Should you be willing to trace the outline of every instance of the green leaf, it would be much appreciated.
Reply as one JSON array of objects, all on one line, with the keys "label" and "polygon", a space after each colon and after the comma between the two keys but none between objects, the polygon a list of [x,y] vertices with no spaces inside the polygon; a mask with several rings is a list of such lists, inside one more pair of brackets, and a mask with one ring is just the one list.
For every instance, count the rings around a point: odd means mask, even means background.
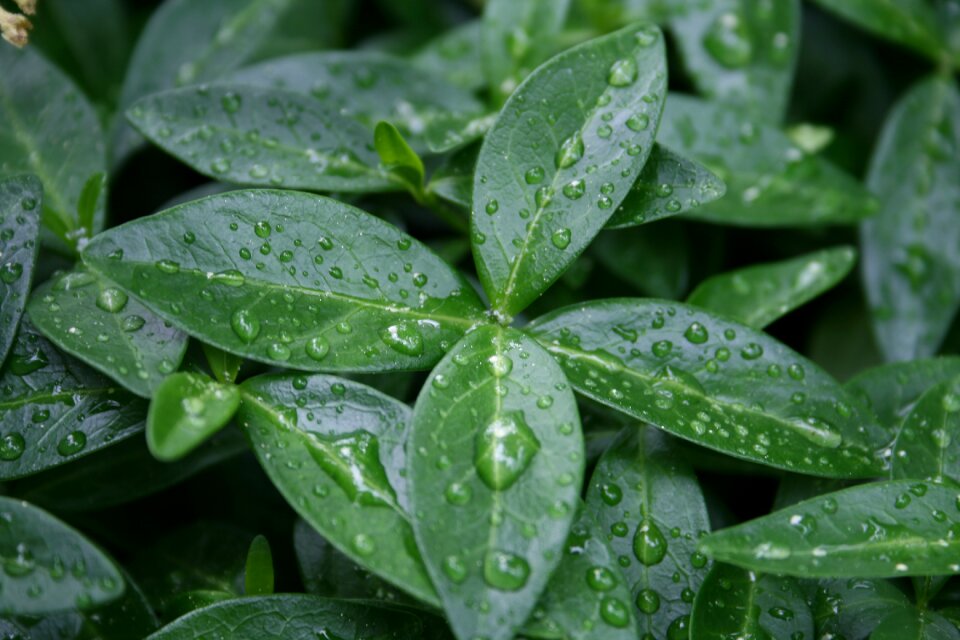
[{"label": "green leaf", "polygon": [[925,480],[960,487],[960,378],[953,378],[931,388],[921,396],[903,422],[893,446],[891,477],[895,479]]},{"label": "green leaf", "polygon": [[819,581],[811,605],[816,625],[816,638],[835,637],[854,639],[867,637],[882,619],[893,612],[912,608],[906,596],[890,582],[882,580],[866,579],[825,579]]},{"label": "green leaf", "polygon": [[407,466],[414,531],[426,565],[457,637],[484,637],[494,640],[508,640],[529,616],[561,557],[582,484],[584,457],[582,436],[575,400],[554,360],[530,338],[510,328],[488,325],[476,328],[452,348],[431,374],[415,405],[408,448],[412,457]]},{"label": "green leaf", "polygon": [[707,576],[696,600],[690,626],[690,637],[700,640],[724,640],[735,637],[764,639],[815,638],[813,617],[800,589],[792,578],[758,574],[732,566],[717,563]]},{"label": "green leaf", "polygon": [[667,301],[623,298],[586,303],[561,309],[536,320],[527,329],[559,360],[571,384],[582,394],[696,443],[733,456],[792,471],[830,477],[867,477],[881,472],[871,450],[861,443],[861,431],[870,420],[833,379],[811,362],[761,332],[686,305]]},{"label": "green leaf", "polygon": [[39,248],[40,216],[39,206],[42,199],[42,185],[34,176],[21,176],[0,181],[0,365],[4,361],[12,345],[27,302]]},{"label": "green leaf", "polygon": [[510,317],[538,297],[582,252],[626,196],[652,149],[666,92],[666,63],[662,36],[656,28],[633,26],[563,52],[539,68],[513,94],[480,149],[473,191],[473,240],[479,276],[496,312]]},{"label": "green leaf", "polygon": [[132,397],[119,387],[70,357],[62,355],[36,331],[30,323],[23,320],[9,357],[0,371],[0,479],[5,480],[27,476],[68,462],[141,433],[146,406],[143,401]]},{"label": "green leaf", "polygon": [[641,293],[655,297],[670,299],[679,298],[687,291],[691,259],[689,241],[684,225],[675,221],[666,221],[659,224],[601,233],[591,245],[589,255],[593,257],[612,273],[637,289]]},{"label": "green leaf", "polygon": [[453,85],[472,91],[481,89],[486,81],[481,56],[481,19],[467,21],[456,27],[439,35],[418,50],[411,59],[413,66],[437,77],[441,77]]},{"label": "green leaf", "polygon": [[586,14],[589,19],[601,29],[608,29],[632,22],[640,21],[664,24],[673,16],[683,14],[690,10],[695,4],[694,0],[579,0],[577,7]]},{"label": "green leaf", "polygon": [[654,146],[650,156],[639,177],[618,209],[605,225],[606,229],[617,229],[644,224],[675,215],[721,198],[726,193],[726,187],[722,180],[698,163],[682,156],[658,144]]},{"label": "green leaf", "polygon": [[[294,0],[206,0],[202,5],[190,0],[172,0],[161,5],[151,16],[138,41],[127,70],[120,98],[119,113],[123,114],[138,99],[167,89],[215,79],[239,67],[257,51]],[[140,138],[120,117],[116,120],[112,136],[112,161],[117,165],[142,142]]]},{"label": "green leaf", "polygon": [[369,214],[334,200],[295,191],[238,191],[194,201],[108,231],[91,242],[83,253],[86,263],[140,298],[157,314],[205,342],[245,358],[308,370],[373,371],[422,369],[429,366],[479,318],[483,307],[471,287],[452,269],[414,239]]},{"label": "green leaf", "polygon": [[960,630],[946,618],[934,612],[910,608],[893,612],[881,621],[870,636],[870,640],[960,640]]},{"label": "green leaf", "polygon": [[231,383],[235,381],[244,362],[242,358],[226,352],[202,342],[201,346],[206,359],[207,363],[218,382],[225,383]]},{"label": "green leaf", "polygon": [[658,135],[658,141],[679,153],[702,163],[726,183],[726,197],[687,213],[691,217],[717,223],[761,227],[836,224],[852,224],[874,213],[877,203],[861,184],[832,164],[817,156],[807,155],[781,131],[745,116],[740,110],[677,94],[671,94]]},{"label": "green leaf", "polygon": [[370,145],[370,134],[367,128],[308,95],[288,91],[231,85],[202,85],[151,95],[135,103],[127,112],[128,119],[147,138],[199,172],[213,178],[241,184],[327,191],[360,192],[398,190],[404,188],[380,169],[377,155]]},{"label": "green leaf", "polygon": [[91,237],[96,233],[97,225],[96,217],[98,212],[103,210],[106,193],[106,174],[100,173],[90,176],[81,191],[77,206],[78,226],[87,237]]},{"label": "green leaf", "polygon": [[253,378],[242,384],[243,400],[239,419],[253,444],[253,448],[268,476],[298,514],[352,560],[424,601],[435,605],[439,602],[416,549],[407,515],[408,497],[404,476],[406,432],[410,412],[407,406],[357,382],[326,376],[272,375]]},{"label": "green leaf", "polygon": [[570,0],[489,0],[484,7],[481,32],[481,57],[485,76],[495,104],[503,104],[527,75],[554,52],[558,35],[564,25]]},{"label": "green leaf", "polygon": [[856,250],[851,247],[836,247],[777,262],[756,265],[713,276],[700,284],[687,299],[687,303],[724,315],[757,329],[761,329],[836,285],[851,271],[856,259]]},{"label": "green leaf", "polygon": [[224,81],[232,84],[254,86],[266,89],[295,91],[313,96],[327,108],[362,123],[371,133],[379,121],[387,121],[395,126],[415,150],[422,152],[434,146],[429,142],[432,138],[443,139],[445,132],[459,123],[468,122],[481,115],[482,106],[469,92],[447,82],[438,73],[421,70],[408,61],[378,52],[353,51],[309,52],[266,61],[228,75]]},{"label": "green leaf", "polygon": [[179,372],[167,377],[154,392],[147,417],[146,433],[148,446],[152,454],[161,461],[172,461],[181,459],[225,426],[240,406],[240,391],[235,385],[218,383],[201,374]]},{"label": "green leaf", "polygon": [[623,430],[597,464],[588,489],[587,504],[617,557],[628,584],[635,613],[640,622],[640,634],[658,638],[673,638],[689,626],[692,604],[709,569],[707,558],[697,551],[697,541],[711,529],[705,502],[693,471],[671,438],[649,426],[633,425]]},{"label": "green leaf", "polygon": [[[91,176],[105,172],[105,150],[99,121],[92,107],[83,95],[65,75],[29,47],[22,50],[0,46],[0,68],[5,69],[0,79],[0,118],[5,123],[0,132],[0,179],[25,173],[33,173],[43,184],[42,222],[63,243],[75,247],[81,229],[78,219],[78,210],[84,187]],[[94,217],[96,231],[103,226],[104,212],[101,206]]]},{"label": "green leaf", "polygon": [[881,199],[881,210],[875,218],[864,223],[861,230],[863,282],[873,316],[873,328],[884,356],[890,361],[916,359],[933,355],[941,343],[960,304],[960,232],[954,222],[960,214],[960,183],[955,179],[960,172],[960,156],[955,151],[960,145],[960,92],[952,79],[933,77],[918,83],[895,105],[885,124],[871,163],[866,185]]},{"label": "green leaf", "polygon": [[473,145],[452,154],[433,172],[427,186],[427,192],[432,196],[436,196],[456,206],[464,211],[469,212],[472,205],[473,178],[479,147]]},{"label": "green leaf", "polygon": [[706,97],[738,107],[744,115],[776,125],[784,118],[793,82],[793,72],[799,48],[801,13],[800,0],[711,0],[675,16],[670,23],[685,65],[695,85]]},{"label": "green leaf", "polygon": [[117,599],[124,592],[124,580],[114,563],[101,551],[77,531],[45,512],[24,502],[0,496],[0,520],[4,525],[0,530],[0,558],[5,566],[0,581],[3,598],[0,608],[1,615],[35,615],[69,609],[86,609]]},{"label": "green leaf", "polygon": [[615,555],[606,541],[603,531],[587,508],[581,506],[571,528],[560,563],[552,576],[532,616],[523,629],[524,636],[549,639],[564,638],[571,640],[633,640],[637,639],[636,620],[630,605],[631,597],[630,585],[626,584]]},{"label": "green leaf", "polygon": [[264,536],[258,535],[251,543],[247,556],[245,568],[245,595],[252,596],[270,595],[274,592],[274,573],[273,560],[270,545]]},{"label": "green leaf", "polygon": [[382,165],[389,175],[397,182],[403,185],[417,200],[422,201],[424,197],[425,170],[422,160],[410,146],[396,127],[388,122],[382,121],[376,125],[374,136],[374,144]]},{"label": "green leaf", "polygon": [[960,508],[956,489],[913,481],[894,480],[861,485],[808,500],[788,508],[712,534],[701,542],[701,549],[718,561],[733,563],[748,569],[808,577],[887,577],[960,573],[960,566],[957,562],[960,539],[956,534],[956,514]]},{"label": "green leaf", "polygon": [[199,638],[229,638],[233,640],[259,640],[273,636],[281,629],[284,638],[296,639],[331,638],[360,638],[374,640],[411,640],[420,637],[420,623],[415,617],[398,611],[374,607],[367,604],[325,599],[304,595],[289,594],[230,600],[212,605],[185,615],[150,636],[147,640],[195,640]]},{"label": "green leaf", "polygon": [[157,389],[166,376],[177,369],[186,349],[187,337],[109,281],[82,268],[59,275],[36,289],[31,297],[29,308],[30,317],[37,329],[61,349],[110,377],[131,392],[149,398]]}]

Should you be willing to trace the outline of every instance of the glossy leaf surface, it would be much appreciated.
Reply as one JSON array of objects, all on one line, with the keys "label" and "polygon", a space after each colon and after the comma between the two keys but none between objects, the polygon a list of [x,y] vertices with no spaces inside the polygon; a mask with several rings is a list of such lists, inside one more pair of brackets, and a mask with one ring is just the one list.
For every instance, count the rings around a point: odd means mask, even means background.
[{"label": "glossy leaf surface", "polygon": [[175,328],[109,281],[82,268],[58,276],[37,288],[32,295],[29,307],[30,317],[37,329],[57,346],[108,376],[133,393],[149,398],[166,376],[176,370],[182,360],[187,342],[187,335]]},{"label": "glossy leaf surface", "polygon": [[885,124],[871,162],[866,184],[880,199],[882,206],[876,217],[864,223],[861,230],[863,283],[872,312],[874,332],[882,352],[888,361],[907,360],[931,356],[936,352],[960,304],[960,231],[954,223],[960,213],[960,183],[956,180],[960,167],[960,92],[952,79],[930,78],[913,87],[894,107]]},{"label": "glossy leaf surface", "polygon": [[921,396],[903,422],[893,446],[891,477],[895,479],[927,480],[952,486],[960,486],[960,378],[954,378],[931,388]]},{"label": "glossy leaf surface", "polygon": [[939,575],[960,573],[956,514],[960,511],[956,489],[923,482],[897,480],[866,484],[810,499],[763,517],[712,534],[701,542],[701,549],[716,559],[751,569],[807,577],[889,577],[911,575]]},{"label": "glossy leaf surface", "polygon": [[471,287],[454,271],[416,240],[377,218],[340,202],[303,193],[265,190],[232,192],[199,200],[127,224],[100,235],[84,251],[85,262],[143,300],[157,314],[204,341],[242,357],[299,369],[372,371],[420,369],[430,365],[477,320],[482,307]]},{"label": "glossy leaf surface", "polygon": [[513,94],[483,144],[478,158],[473,191],[473,241],[478,272],[495,310],[509,317],[530,304],[576,259],[622,202],[650,154],[666,92],[666,63],[662,36],[656,28],[634,26],[582,44],[553,58],[528,78]]},{"label": "glossy leaf surface", "polygon": [[113,600],[123,594],[124,584],[122,575],[107,556],[78,532],[47,513],[26,503],[0,496],[0,516],[4,525],[0,530],[0,554],[4,567],[0,580],[3,598],[0,602],[0,613],[24,615],[38,614],[76,608],[85,609]]},{"label": "glossy leaf surface", "polygon": [[870,636],[870,640],[960,640],[960,630],[946,618],[932,611],[921,611],[917,609],[910,608],[894,612],[884,618]]},{"label": "glossy leaf surface", "polygon": [[861,443],[866,432],[876,428],[835,381],[815,365],[765,334],[687,305],[665,301],[622,298],[588,303],[561,309],[536,320],[527,328],[560,362],[571,384],[582,394],[701,445],[738,457],[784,469],[831,477],[867,477],[878,473],[879,466],[870,449]]},{"label": "glossy leaf surface", "polygon": [[689,216],[717,223],[760,227],[836,224],[852,224],[876,212],[876,203],[862,185],[835,166],[822,158],[805,154],[781,131],[748,117],[736,109],[677,94],[672,94],[657,137],[658,141],[679,153],[702,163],[725,182],[727,189],[724,197],[713,203],[688,212]]},{"label": "glossy leaf surface", "polygon": [[416,197],[422,198],[425,176],[425,171],[423,162],[417,154],[409,145],[397,128],[389,122],[383,121],[377,124],[374,134],[374,145],[384,170],[396,181],[401,184]]},{"label": "glossy leaf surface", "polygon": [[531,613],[554,568],[560,563],[569,528],[576,511],[583,472],[583,444],[575,400],[554,360],[530,338],[514,330],[487,325],[476,329],[455,345],[434,370],[416,402],[408,448],[411,458],[407,464],[415,536],[453,629],[459,637],[485,636],[493,640],[510,639]]},{"label": "glossy leaf surface", "polygon": [[364,567],[428,603],[439,603],[418,553],[407,516],[408,497],[405,478],[400,474],[406,465],[405,443],[410,411],[405,405],[359,383],[328,376],[259,376],[242,384],[244,398],[239,418],[265,471],[293,508],[339,550]]},{"label": "glossy leaf surface", "polygon": [[0,181],[0,364],[4,361],[13,342],[26,305],[39,248],[40,210],[42,195],[42,185],[34,176],[21,176]]},{"label": "glossy leaf surface", "polygon": [[687,303],[724,315],[759,330],[833,287],[850,272],[856,259],[856,251],[849,246],[823,250],[780,262],[756,265],[714,276],[698,285],[687,299]]},{"label": "glossy leaf surface", "polygon": [[146,434],[148,447],[156,458],[163,461],[172,461],[181,459],[226,425],[240,406],[240,394],[238,388],[232,385],[219,383],[201,374],[180,372],[167,377],[158,387],[154,393],[147,416]]},{"label": "glossy leaf surface", "polygon": [[617,558],[630,590],[630,602],[639,621],[640,636],[647,634],[657,638],[669,638],[688,628],[692,604],[709,569],[707,558],[697,550],[697,540],[710,529],[706,506],[694,472],[670,437],[650,426],[632,425],[623,430],[599,461],[589,484],[587,503]]},{"label": "glossy leaf surface", "polygon": [[116,384],[106,379],[70,357],[61,354],[24,319],[9,357],[0,371],[0,480],[18,478],[60,465],[136,435],[142,431],[146,407],[144,402],[129,395]]}]

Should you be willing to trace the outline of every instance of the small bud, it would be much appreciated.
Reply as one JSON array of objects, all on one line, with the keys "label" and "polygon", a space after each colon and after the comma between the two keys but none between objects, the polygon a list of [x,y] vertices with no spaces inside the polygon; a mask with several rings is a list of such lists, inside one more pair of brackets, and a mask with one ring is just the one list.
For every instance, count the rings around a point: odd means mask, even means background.
[{"label": "small bud", "polygon": [[8,12],[0,7],[0,35],[7,41],[20,49],[28,43],[28,31],[32,28],[32,24],[25,16]]}]

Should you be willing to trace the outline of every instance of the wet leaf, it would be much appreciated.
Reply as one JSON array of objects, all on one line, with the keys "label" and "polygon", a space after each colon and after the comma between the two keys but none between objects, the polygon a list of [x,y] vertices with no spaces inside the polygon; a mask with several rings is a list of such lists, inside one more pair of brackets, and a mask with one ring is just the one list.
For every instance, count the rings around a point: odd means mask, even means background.
[{"label": "wet leaf", "polygon": [[157,459],[168,462],[181,459],[225,426],[233,416],[240,404],[240,389],[230,384],[220,384],[201,374],[180,372],[169,376],[155,390],[147,416],[146,433],[148,448]]},{"label": "wet leaf", "polygon": [[403,185],[415,197],[422,200],[424,191],[425,169],[422,161],[417,154],[409,145],[395,126],[388,122],[382,121],[376,125],[374,137],[374,144],[382,166],[395,181]]},{"label": "wet leaf", "polygon": [[893,446],[891,477],[895,479],[925,480],[960,487],[960,378],[953,378],[931,388],[921,396],[903,422]]},{"label": "wet leaf", "polygon": [[477,90],[483,87],[486,81],[481,59],[481,21],[477,19],[464,22],[460,25],[439,35],[418,50],[411,59],[414,66],[436,77],[441,77],[452,84],[467,90]]},{"label": "wet leaf", "polygon": [[218,382],[225,383],[231,383],[235,381],[243,365],[243,359],[204,343],[201,346],[207,363]]},{"label": "wet leaf", "polygon": [[15,338],[18,326],[27,302],[39,248],[40,215],[42,194],[42,185],[34,176],[21,176],[0,181],[0,364],[4,361]]},{"label": "wet leaf", "polygon": [[960,630],[946,618],[934,612],[908,608],[893,612],[882,620],[870,636],[870,640],[960,640]]},{"label": "wet leaf", "polygon": [[457,637],[483,636],[493,640],[507,640],[527,620],[561,557],[578,502],[583,473],[583,444],[575,400],[554,360],[530,338],[512,329],[488,325],[476,329],[459,342],[434,369],[416,403],[408,449],[412,459],[407,463],[414,531],[424,560]]},{"label": "wet leaf", "polygon": [[817,584],[811,606],[816,624],[817,638],[830,634],[835,637],[856,638],[867,638],[880,621],[894,612],[912,608],[906,596],[890,582],[884,580],[851,578],[821,579]]}]

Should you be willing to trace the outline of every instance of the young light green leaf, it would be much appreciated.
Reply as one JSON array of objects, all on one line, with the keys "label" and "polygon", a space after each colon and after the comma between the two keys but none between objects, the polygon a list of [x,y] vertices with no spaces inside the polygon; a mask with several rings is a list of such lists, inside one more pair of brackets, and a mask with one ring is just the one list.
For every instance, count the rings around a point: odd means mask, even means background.
[{"label": "young light green leaf", "polygon": [[364,603],[328,599],[296,594],[289,594],[230,600],[217,603],[189,613],[149,636],[147,640],[195,640],[199,638],[229,638],[233,640],[259,640],[276,635],[282,629],[283,637],[292,639],[335,638],[357,638],[383,640],[414,640],[421,637],[420,621],[412,615],[391,609],[377,607]]},{"label": "young light green leaf", "polygon": [[960,640],[960,630],[946,618],[936,612],[917,609],[911,607],[892,612],[880,622],[870,636],[870,640]]},{"label": "young light green leaf", "polygon": [[5,360],[14,339],[27,302],[39,248],[40,216],[40,206],[42,198],[42,185],[35,177],[27,175],[0,181],[0,365]]},{"label": "young light green leaf", "polygon": [[482,305],[473,290],[461,276],[413,238],[377,218],[345,204],[319,196],[288,191],[238,191],[194,201],[110,230],[90,242],[83,255],[86,263],[143,300],[156,313],[205,342],[246,358],[307,370],[373,371],[422,369],[435,363],[445,350],[481,317]]},{"label": "young light green leaf", "polygon": [[79,196],[77,207],[77,222],[79,230],[86,238],[92,237],[98,228],[96,218],[99,211],[103,211],[106,194],[106,174],[100,173],[91,175],[86,182]]},{"label": "young light green leaf", "polygon": [[405,60],[377,52],[355,50],[305,53],[269,60],[238,71],[226,77],[223,82],[309,94],[321,102],[326,108],[358,121],[372,132],[379,121],[388,121],[395,126],[415,150],[421,152],[439,145],[429,141],[442,141],[448,132],[463,135],[457,128],[482,115],[482,105],[469,92],[447,82],[434,73],[420,70]]},{"label": "young light green leaf", "polygon": [[251,543],[247,556],[245,568],[245,595],[250,596],[272,595],[274,588],[274,571],[272,553],[268,540],[263,535],[258,535]]},{"label": "young light green leaf", "polygon": [[[238,67],[250,58],[262,44],[294,0],[206,0],[201,4],[188,0],[173,0],[163,4],[154,12],[140,37],[127,69],[118,111],[120,115],[140,98],[165,90],[214,79]],[[140,144],[141,138],[119,117],[116,121],[112,136],[112,161],[117,165]]]},{"label": "young light green leaf", "polygon": [[913,608],[903,592],[888,581],[872,579],[844,579],[823,579],[818,582],[811,604],[816,626],[816,638],[841,637],[853,640],[857,638],[866,639],[881,620],[893,612]]},{"label": "young light green leaf", "polygon": [[717,223],[764,227],[855,223],[876,211],[876,202],[860,183],[821,157],[806,155],[779,130],[747,117],[738,109],[672,93],[658,135],[659,142],[680,153],[701,162],[724,181],[727,187],[725,197],[687,213],[688,216]]},{"label": "young light green leaf", "polygon": [[404,477],[406,432],[410,412],[407,406],[357,382],[327,376],[272,375],[255,377],[243,383],[243,404],[239,416],[262,466],[289,503],[305,520],[352,560],[431,605],[440,604],[416,547],[408,519],[408,496]]},{"label": "young light green leaf", "polygon": [[153,313],[139,301],[133,299],[111,282],[81,267],[77,270],[59,275],[36,289],[31,297],[29,308],[30,318],[39,331],[61,349],[115,380],[128,390],[143,397],[150,397],[167,375],[176,370],[182,360],[187,344],[187,336]]},{"label": "young light green leaf", "polygon": [[480,90],[485,84],[485,76],[481,56],[481,36],[482,24],[480,19],[465,22],[439,35],[421,48],[410,58],[413,66],[434,76],[443,78],[448,82],[469,91]]},{"label": "young light green leaf", "polygon": [[124,580],[114,563],[98,548],[75,530],[47,513],[24,502],[0,496],[0,519],[3,523],[0,533],[0,557],[3,561],[4,570],[0,575],[0,590],[4,594],[0,604],[0,615],[34,615],[72,609],[88,609],[120,597],[124,590]]},{"label": "young light green leaf", "polygon": [[497,105],[503,104],[527,75],[554,52],[557,37],[565,22],[570,0],[489,0],[484,7],[481,32],[481,58],[488,87]]},{"label": "young light green leaf", "polygon": [[666,92],[666,63],[662,34],[654,28],[633,26],[575,47],[551,59],[526,80],[510,98],[484,142],[479,155],[473,191],[473,240],[479,276],[496,312],[510,317],[538,297],[582,252],[627,195],[652,149]]},{"label": "young light green leaf", "polygon": [[[24,173],[33,173],[43,184],[42,220],[45,227],[63,244],[74,247],[80,235],[78,209],[84,186],[92,175],[105,172],[105,150],[99,121],[93,108],[82,94],[65,75],[30,48],[20,50],[5,46],[0,48],[0,67],[5,71],[0,77],[0,115],[5,125],[0,131],[0,179]],[[96,232],[103,226],[104,213],[101,205],[94,217]]]},{"label": "young light green leaf", "polygon": [[801,591],[793,579],[756,573],[733,566],[717,563],[706,578],[695,603],[690,626],[690,638],[701,640],[725,640],[729,638],[769,638],[773,639],[804,638],[815,638],[813,617]]},{"label": "young light green leaf", "polygon": [[674,17],[670,23],[685,65],[699,91],[707,97],[737,107],[745,115],[776,125],[783,119],[792,87],[793,73],[799,47],[801,8],[799,0],[714,0],[693,6],[687,11]]},{"label": "young light green leaf", "polygon": [[690,265],[690,245],[684,225],[675,221],[664,221],[659,224],[601,233],[591,245],[589,254],[613,274],[633,286],[641,293],[655,297],[669,299],[679,299],[688,289]]},{"label": "young light green leaf", "polygon": [[236,412],[240,404],[240,393],[238,388],[230,384],[221,384],[201,374],[184,372],[178,372],[165,378],[154,392],[147,416],[146,430],[147,444],[152,454],[159,460],[167,462],[181,459],[225,426]]},{"label": "young light green leaf", "polygon": [[960,156],[955,151],[960,145],[960,91],[952,79],[932,77],[913,87],[896,105],[887,120],[871,162],[867,184],[881,200],[881,210],[876,217],[865,222],[861,229],[863,282],[872,311],[874,332],[886,360],[908,360],[931,356],[937,351],[960,304],[960,229],[954,223],[960,213]]},{"label": "young light green leaf", "polygon": [[861,485],[807,500],[785,509],[712,534],[701,542],[701,549],[715,559],[753,570],[805,577],[888,577],[918,575],[940,575],[960,573],[959,557],[960,539],[956,534],[956,515],[960,509],[957,490],[939,485],[913,481],[895,480]]},{"label": "young light green leaf", "polygon": [[203,342],[201,346],[208,365],[216,380],[221,383],[233,383],[236,379],[239,372],[243,365],[243,359],[235,355],[231,354]]},{"label": "young light green leaf", "polygon": [[597,464],[588,489],[587,504],[618,558],[630,590],[634,611],[639,620],[640,634],[658,638],[673,638],[689,626],[692,604],[709,569],[707,558],[697,550],[697,540],[711,529],[706,506],[693,471],[670,437],[648,425],[632,425],[622,431]]},{"label": "young light green leaf", "polygon": [[141,433],[146,407],[144,402],[129,395],[121,388],[68,356],[62,355],[24,318],[10,354],[0,372],[0,479],[6,480],[27,476],[68,462]]},{"label": "young light green leaf", "polygon": [[931,388],[921,396],[903,422],[893,446],[891,477],[895,479],[925,480],[960,487],[960,378],[953,378]]},{"label": "young light green leaf", "polygon": [[631,591],[623,576],[615,555],[606,541],[604,533],[587,508],[581,505],[571,527],[562,558],[551,578],[532,616],[522,630],[523,636],[548,639],[561,638],[572,640],[634,640],[638,637],[635,617],[631,605]]},{"label": "young light green leaf", "polygon": [[856,259],[856,251],[851,247],[837,247],[774,263],[760,264],[713,276],[700,283],[687,299],[687,303],[727,316],[754,328],[761,329],[836,285],[850,272]]},{"label": "young light green leaf", "polygon": [[199,172],[216,179],[241,184],[306,189],[321,191],[368,192],[399,190],[404,187],[379,168],[379,159],[370,144],[370,133],[367,128],[308,95],[285,91],[235,85],[201,85],[152,95],[135,103],[127,112],[128,119],[147,138]]},{"label": "young light green leaf", "polygon": [[872,450],[862,444],[862,431],[871,427],[870,421],[840,386],[817,366],[761,332],[683,304],[666,301],[623,298],[591,302],[565,308],[541,317],[526,328],[559,360],[571,384],[582,394],[696,443],[733,456],[792,471],[828,477],[868,477],[881,472]]},{"label": "young light green leaf", "polygon": [[382,166],[395,181],[402,185],[420,202],[424,199],[425,170],[422,160],[410,146],[396,127],[388,122],[382,121],[377,124],[374,134],[374,145]]},{"label": "young light green leaf", "polygon": [[492,640],[510,639],[531,613],[560,558],[577,505],[583,474],[583,443],[575,400],[554,360],[530,338],[512,329],[484,324],[455,345],[431,374],[415,405],[408,449],[412,455],[407,467],[414,532],[424,560],[455,633],[460,638],[486,637]]},{"label": "young light green leaf", "polygon": [[721,198],[726,193],[726,187],[722,180],[700,164],[682,156],[658,144],[654,146],[650,156],[639,177],[632,187],[628,195],[605,225],[608,230],[640,225],[682,213]]}]

